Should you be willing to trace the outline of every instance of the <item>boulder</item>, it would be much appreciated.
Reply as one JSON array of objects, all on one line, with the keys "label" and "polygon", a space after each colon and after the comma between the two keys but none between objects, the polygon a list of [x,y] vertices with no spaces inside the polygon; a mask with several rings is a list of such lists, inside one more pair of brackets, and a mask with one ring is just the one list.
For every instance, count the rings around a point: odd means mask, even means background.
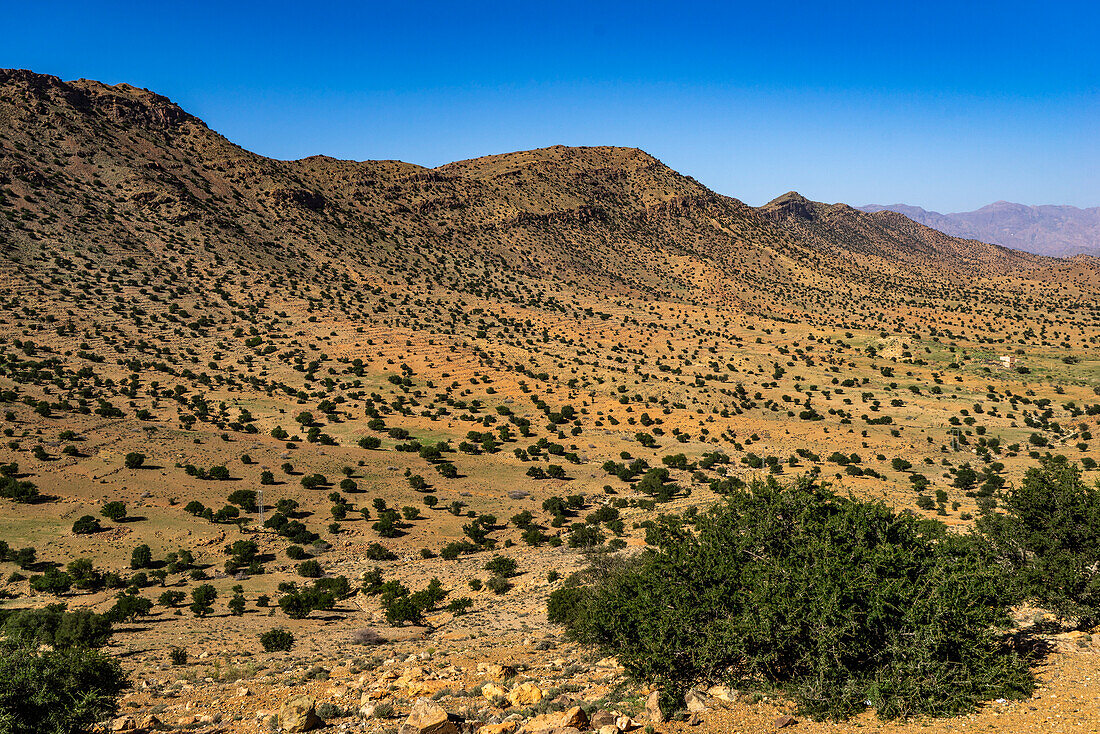
[{"label": "boulder", "polygon": [[652,723],[662,723],[666,720],[666,716],[660,705],[660,692],[655,690],[648,697],[645,705],[645,709],[648,720]]},{"label": "boulder", "polygon": [[479,663],[477,667],[477,672],[493,681],[502,681],[516,675],[515,669],[509,666],[491,663]]},{"label": "boulder", "polygon": [[700,690],[693,688],[686,692],[684,698],[686,708],[691,713],[702,713],[708,710],[709,706],[709,697]]},{"label": "boulder", "polygon": [[407,719],[399,728],[399,734],[459,734],[458,726],[452,722],[445,709],[435,702],[429,699],[421,697],[416,700]]},{"label": "boulder", "polygon": [[615,726],[621,731],[625,732],[632,731],[640,726],[631,718],[627,716],[618,716],[615,721]]},{"label": "boulder", "polygon": [[798,722],[795,718],[789,715],[783,715],[774,720],[774,726],[778,729],[785,728],[797,724]]},{"label": "boulder", "polygon": [[578,706],[573,706],[563,712],[560,716],[559,727],[570,727],[582,730],[587,730],[589,726],[589,718],[583,709]]},{"label": "boulder", "polygon": [[532,734],[539,732],[555,732],[555,734],[561,734],[562,729],[589,730],[589,720],[586,714],[580,707],[575,706],[565,711],[542,714],[527,721],[523,728],[524,733]]},{"label": "boulder", "polygon": [[505,697],[507,693],[502,687],[491,682],[483,685],[480,689],[483,697],[488,701],[492,702]]},{"label": "boulder", "polygon": [[589,725],[591,729],[598,731],[605,726],[615,724],[615,715],[605,710],[601,709],[595,712],[590,719]]},{"label": "boulder", "polygon": [[544,698],[544,692],[535,684],[530,682],[526,682],[517,685],[508,693],[507,697],[509,702],[514,706],[528,706],[537,704]]},{"label": "boulder", "polygon": [[113,719],[110,724],[110,732],[135,732],[138,728],[136,721],[132,716],[124,715]]},{"label": "boulder", "polygon": [[476,734],[512,734],[518,729],[518,721],[513,720],[496,723],[492,723],[483,725],[476,730]]},{"label": "boulder", "polygon": [[316,713],[316,699],[307,695],[297,695],[290,698],[285,702],[279,712],[278,717],[279,726],[286,732],[304,732],[320,727],[324,723]]},{"label": "boulder", "polygon": [[713,700],[712,702],[728,703],[734,703],[738,700],[739,692],[727,686],[721,685],[714,685],[707,689],[706,693],[709,698]]},{"label": "boulder", "polygon": [[149,714],[143,717],[139,725],[140,728],[149,731],[154,731],[163,728],[163,724],[154,714]]}]

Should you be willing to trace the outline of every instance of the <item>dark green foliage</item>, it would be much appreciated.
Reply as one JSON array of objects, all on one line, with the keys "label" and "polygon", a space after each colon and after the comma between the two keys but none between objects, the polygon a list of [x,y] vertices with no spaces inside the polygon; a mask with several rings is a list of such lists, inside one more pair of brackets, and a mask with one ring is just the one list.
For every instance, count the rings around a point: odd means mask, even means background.
[{"label": "dark green foliage", "polygon": [[37,502],[42,499],[36,485],[31,482],[18,480],[13,477],[4,476],[0,478],[0,497],[11,499],[16,502],[29,504]]},{"label": "dark green foliage", "polygon": [[26,570],[35,565],[37,556],[36,548],[31,547],[26,547],[10,553],[9,559],[18,565],[20,569]]},{"label": "dark green foliage", "polygon": [[87,558],[78,558],[70,562],[66,568],[66,573],[72,578],[73,584],[76,588],[84,590],[98,590],[103,584],[103,578],[101,573],[95,569],[91,560]]},{"label": "dark green foliage", "polygon": [[112,501],[104,504],[101,510],[101,514],[108,519],[119,522],[126,518],[127,512],[126,503],[119,501]]},{"label": "dark green foliage", "polygon": [[278,651],[289,651],[292,647],[294,642],[294,638],[292,634],[284,629],[278,628],[267,631],[260,635],[260,641],[265,651],[269,652]]},{"label": "dark green foliage", "polygon": [[583,523],[572,523],[570,527],[570,533],[568,539],[569,548],[585,548],[599,545],[604,541],[604,537],[597,527]]},{"label": "dark green foliage", "polygon": [[952,481],[953,486],[963,491],[968,491],[972,489],[976,483],[978,478],[977,474],[969,464],[965,464],[957,470],[953,483]]},{"label": "dark green foliage", "polygon": [[474,553],[480,548],[476,545],[465,541],[455,541],[446,545],[440,552],[440,557],[446,560],[454,560],[460,555]]},{"label": "dark green foliage", "polygon": [[228,481],[231,477],[228,468],[223,465],[217,465],[210,468],[207,473],[207,478],[211,480],[220,481]]},{"label": "dark green foliage", "polygon": [[504,576],[494,575],[485,583],[486,587],[497,594],[503,594],[512,588],[512,584]]},{"label": "dark green foliage", "polygon": [[407,595],[402,595],[383,602],[387,621],[392,625],[401,625],[405,623],[419,624],[422,620],[423,612],[413,600]]},{"label": "dark green foliage", "polygon": [[430,611],[434,610],[447,594],[438,578],[433,577],[426,588],[413,593],[410,597],[415,605],[423,611]]},{"label": "dark green foliage", "polygon": [[[311,586],[307,586],[300,589],[294,589],[292,585],[287,588],[288,593],[279,599],[279,606],[287,616],[293,619],[301,619],[307,617],[312,610],[328,610],[334,608],[337,599],[348,596],[351,592],[350,584],[345,576],[339,576],[334,578],[318,578]],[[280,590],[284,590],[281,584]]]},{"label": "dark green foliage", "polygon": [[135,469],[141,468],[147,458],[145,454],[137,452],[130,452],[124,458],[124,464],[126,468]]},{"label": "dark green foliage", "polygon": [[323,570],[318,562],[313,559],[308,559],[299,564],[297,568],[298,575],[305,578],[320,578],[323,574]]},{"label": "dark green foliage", "polygon": [[426,588],[411,594],[403,584],[395,580],[379,584],[381,573],[376,569],[367,593],[380,593],[382,606],[386,614],[387,621],[393,625],[401,625],[405,623],[421,624],[424,612],[434,610],[447,594],[438,578],[433,577]]},{"label": "dark green foliage", "polygon": [[102,529],[97,518],[90,515],[85,515],[75,521],[72,527],[73,534],[91,534],[97,532]]},{"label": "dark green foliage", "polygon": [[72,578],[66,573],[56,568],[51,567],[46,570],[44,574],[31,577],[30,582],[31,589],[38,592],[47,593],[58,595],[63,594],[69,591],[72,585]]},{"label": "dark green foliage", "polygon": [[128,686],[125,675],[118,663],[97,651],[78,647],[39,652],[30,647],[4,642],[0,650],[0,734],[24,734],[32,732],[47,732],[51,734],[73,734],[90,731],[95,723],[116,714],[118,694]]},{"label": "dark green foliage", "polygon": [[468,597],[456,597],[448,604],[446,610],[456,616],[459,616],[466,613],[473,604],[473,600]]},{"label": "dark green foliage", "polygon": [[379,543],[375,542],[370,544],[367,548],[365,556],[370,560],[377,561],[383,561],[396,560],[397,556]]},{"label": "dark green foliage", "polygon": [[232,616],[242,616],[244,613],[246,602],[245,597],[241,594],[238,593],[231,597],[227,605],[227,606]]},{"label": "dark green foliage", "polygon": [[153,602],[136,594],[119,593],[116,598],[116,604],[105,614],[112,622],[120,622],[131,621],[140,616],[147,615],[153,606]]},{"label": "dark green foliage", "polygon": [[662,502],[666,502],[672,499],[681,489],[677,484],[668,482],[669,476],[669,471],[662,467],[656,467],[648,470],[636,486],[637,491],[647,494]]},{"label": "dark green foliage", "polygon": [[205,616],[213,611],[212,603],[217,597],[217,591],[211,584],[203,584],[191,591],[192,601],[190,608],[192,612],[195,616],[201,617]]},{"label": "dark green foliage", "polygon": [[840,498],[806,479],[786,488],[771,478],[729,495],[726,501],[693,519],[666,516],[652,527],[649,537],[658,547],[632,561],[608,566],[588,589],[569,585],[551,594],[550,619],[564,622],[571,635],[615,655],[633,676],[656,684],[672,695],[705,680],[724,681],[737,688],[783,688],[810,716],[841,718],[863,711],[868,700],[882,718],[949,715],[969,710],[984,699],[1025,695],[1034,685],[1024,661],[1005,649],[995,627],[1008,624],[1010,596],[1007,580],[972,537],[950,533],[938,522],[895,513],[881,504]]},{"label": "dark green foliage", "polygon": [[132,552],[131,561],[131,568],[136,570],[139,569],[149,568],[152,564],[152,555],[150,547],[146,544],[142,544],[135,547]]},{"label": "dark green foliage", "polygon": [[255,490],[247,489],[238,489],[228,495],[227,500],[230,503],[239,506],[244,512],[253,513],[257,512],[258,508],[257,503],[257,494]]},{"label": "dark green foliage", "polygon": [[158,599],[158,605],[169,607],[175,607],[182,603],[185,597],[184,592],[180,591],[167,590],[162,592]]},{"label": "dark green foliage", "polygon": [[496,555],[485,565],[485,569],[503,577],[509,577],[515,575],[518,566],[516,560],[509,557]]},{"label": "dark green foliage", "polygon": [[106,643],[112,633],[110,620],[89,610],[66,611],[65,605],[58,603],[39,608],[15,611],[4,619],[3,630],[4,636],[10,641],[24,645],[46,644],[57,648],[78,647],[99,647]]},{"label": "dark green foliage", "polygon": [[987,538],[997,556],[1014,568],[1021,593],[1038,604],[1076,620],[1081,627],[1090,627],[1100,620],[1100,486],[1088,487],[1082,480],[1079,468],[1059,455],[1043,459],[1040,466],[1029,469],[1019,486],[1003,492],[1001,504],[1006,514],[987,514],[979,520],[978,527]]},{"label": "dark green foliage", "polygon": [[249,540],[238,540],[225,547],[225,551],[230,557],[225,566],[226,573],[234,573],[241,568],[248,567],[259,567],[259,548],[255,541]]}]

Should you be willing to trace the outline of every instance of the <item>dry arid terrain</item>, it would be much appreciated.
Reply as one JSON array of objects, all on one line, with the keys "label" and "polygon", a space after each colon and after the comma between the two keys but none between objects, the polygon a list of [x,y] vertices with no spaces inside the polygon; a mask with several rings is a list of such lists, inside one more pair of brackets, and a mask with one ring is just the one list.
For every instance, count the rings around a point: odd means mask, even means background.
[{"label": "dry arid terrain", "polygon": [[[711,191],[637,149],[556,147],[456,162],[432,169],[397,161],[271,160],[238,148],[168,100],[144,89],[0,70],[0,469],[41,493],[29,503],[0,498],[0,587],[4,610],[56,603],[107,612],[127,587],[154,605],[117,625],[107,650],[131,674],[117,726],[235,732],[271,731],[286,700],[308,692],[329,728],[394,732],[422,697],[497,734],[574,725],[606,734],[648,725],[665,732],[852,731],[1100,731],[1100,638],[1051,628],[1033,699],[990,704],[963,718],[882,723],[871,712],[845,723],[785,722],[790,705],[775,697],[713,696],[692,720],[648,723],[645,686],[547,621],[546,597],[595,552],[636,554],[657,514],[705,508],[753,477],[816,474],[837,490],[966,527],[1047,450],[1081,463],[1094,483],[1100,418],[1100,259],[1048,258],[945,235],[890,211],[867,213],[787,194],[758,209]],[[419,620],[386,617],[377,585],[397,580],[412,593],[440,589]],[[290,584],[334,592],[324,609],[294,609]],[[265,652],[258,636],[277,627],[294,634],[290,651]],[[73,587],[53,590],[33,579],[68,569]],[[192,592],[208,584],[217,592],[207,610],[192,611]],[[1042,611],[1020,609],[1023,627],[1043,621]],[[560,721],[577,704],[593,721]],[[639,482],[655,466],[669,471],[662,481]]]}]

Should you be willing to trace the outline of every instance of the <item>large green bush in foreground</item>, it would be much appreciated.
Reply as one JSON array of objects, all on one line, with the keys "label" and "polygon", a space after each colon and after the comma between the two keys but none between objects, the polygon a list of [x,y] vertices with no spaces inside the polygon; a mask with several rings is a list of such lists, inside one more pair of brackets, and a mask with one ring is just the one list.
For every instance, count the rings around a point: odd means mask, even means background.
[{"label": "large green bush in foreground", "polygon": [[1009,622],[1010,583],[974,537],[947,533],[942,523],[894,513],[882,504],[841,498],[807,480],[785,487],[770,479],[734,493],[710,511],[692,519],[666,518],[650,530],[652,549],[633,561],[597,571],[590,587],[567,587],[552,594],[549,613],[579,640],[599,645],[615,655],[633,676],[659,685],[671,697],[702,681],[724,681],[737,688],[784,689],[808,716],[841,718],[863,710],[869,701],[881,717],[959,714],[983,700],[1029,693],[1034,682],[1024,661],[1005,647],[997,628]]},{"label": "large green bush in foreground", "polygon": [[1100,622],[1100,486],[1089,486],[1084,483],[1080,469],[1062,456],[1047,456],[1039,465],[1028,470],[1019,486],[1006,488],[1001,494],[999,503],[1005,513],[989,514],[979,520],[978,527],[991,546],[996,557],[1011,568],[1021,595],[1039,605],[1076,621],[1079,627],[1088,628]]},{"label": "large green bush in foreground", "polygon": [[119,664],[98,651],[89,648],[75,647],[39,652],[33,648],[4,641],[0,646],[0,734],[73,734],[90,731],[93,724],[109,717],[116,712],[118,695],[127,685],[125,676]]}]

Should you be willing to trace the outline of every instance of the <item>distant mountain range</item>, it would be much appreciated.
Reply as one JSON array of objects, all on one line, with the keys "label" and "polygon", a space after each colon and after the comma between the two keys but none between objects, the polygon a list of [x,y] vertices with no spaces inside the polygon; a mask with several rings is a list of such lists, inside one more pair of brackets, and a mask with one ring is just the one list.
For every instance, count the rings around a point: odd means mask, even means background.
[{"label": "distant mountain range", "polygon": [[1056,205],[1030,206],[1004,201],[998,201],[974,211],[943,214],[904,204],[879,205],[875,204],[858,207],[861,211],[872,213],[887,210],[900,213],[915,221],[953,236],[975,239],[1037,254],[1059,257],[1066,257],[1081,254],[1100,256],[1100,207],[1082,209],[1077,207]]}]

